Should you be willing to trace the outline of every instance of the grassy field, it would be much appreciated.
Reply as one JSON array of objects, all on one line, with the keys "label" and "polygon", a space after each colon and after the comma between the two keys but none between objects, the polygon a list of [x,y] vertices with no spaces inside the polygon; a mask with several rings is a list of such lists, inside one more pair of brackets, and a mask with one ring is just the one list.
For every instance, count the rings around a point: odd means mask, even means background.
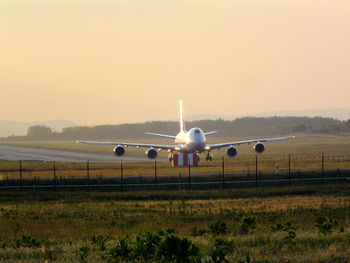
[{"label": "grassy field", "polygon": [[[277,164],[280,171],[284,171],[288,170],[288,155],[291,154],[292,158],[291,164],[292,170],[300,170],[321,169],[321,153],[324,152],[325,158],[324,169],[350,168],[350,135],[329,136],[323,135],[298,135],[296,139],[283,142],[269,143],[266,144],[267,148],[264,154],[259,155],[259,171],[274,171]],[[215,157],[213,162],[206,162],[203,155],[200,163],[200,167],[192,169],[193,174],[211,174],[221,172],[221,156],[225,156],[225,173],[247,173],[255,171],[255,153],[251,145],[243,145],[238,147],[239,151],[239,155],[234,158],[228,158],[225,154],[225,149],[212,151]],[[112,154],[112,147],[104,146],[97,146],[77,144],[71,141],[33,141],[31,142],[11,142],[11,144],[49,148],[53,148],[78,151],[92,151]],[[154,163],[124,163],[124,176],[154,175]],[[57,163],[56,165],[58,176],[86,176],[86,170],[85,172],[86,163],[77,164]],[[120,175],[119,159],[116,158],[116,164],[90,164],[91,172],[92,177],[101,175],[105,176]],[[0,161],[1,177],[9,177],[18,176],[18,162]],[[187,168],[170,168],[169,162],[158,162],[158,174],[188,174]],[[49,170],[53,168],[53,163],[25,162],[22,169],[29,170]],[[125,153],[129,155],[140,155],[145,154],[143,150],[129,147]],[[24,173],[24,176],[31,177],[40,177],[48,175],[47,171],[40,172],[34,172]],[[170,141],[156,138],[143,141],[147,143],[168,143]],[[247,138],[227,138],[217,139],[213,138],[212,142],[219,142],[233,140],[241,140]],[[161,156],[167,157],[168,152],[161,152]],[[49,172],[49,177],[53,173]],[[12,172],[7,170],[16,170]]]},{"label": "grassy field", "polygon": [[[350,184],[346,184],[339,186],[332,186],[250,189],[229,191],[188,191],[124,192],[108,191],[100,192],[76,190],[66,191],[0,191],[0,260],[8,262],[154,262],[171,262],[166,256],[168,240],[173,241],[171,251],[175,251],[176,244],[190,244],[199,251],[191,250],[192,258],[173,258],[173,262],[350,262]],[[154,243],[156,251],[153,256],[148,246],[150,259],[139,251],[145,244],[149,244],[151,238],[161,237]],[[169,228],[168,232],[158,232]]]},{"label": "grassy field", "polygon": [[[237,263],[300,262],[317,263],[350,262],[350,183],[344,180],[339,184],[318,183],[312,186],[293,183],[292,187],[274,186],[265,186],[257,189],[253,188],[217,190],[168,191],[134,191],[110,189],[56,189],[4,190],[0,190],[0,261],[9,262],[231,262]],[[321,152],[325,152],[325,169],[350,168],[350,141],[348,135],[340,136],[298,136],[295,140],[267,144],[267,152],[259,156],[259,171],[274,170],[277,162],[280,170],[288,169],[288,154],[292,154],[292,169],[321,169]],[[255,155],[251,146],[239,146],[240,155],[232,160],[225,157],[225,173],[236,172],[255,172]],[[111,147],[98,147],[75,144],[71,142],[42,142],[18,142],[19,145],[111,153]],[[52,176],[53,162],[22,162],[23,177]],[[56,163],[56,176],[86,176],[86,163]],[[124,176],[154,175],[154,163],[123,163]],[[120,167],[118,162],[112,164],[90,163],[90,177],[120,175]],[[201,162],[201,167],[191,169],[192,174],[221,172],[221,160],[224,150],[212,152],[216,158],[213,162]],[[18,162],[0,161],[1,178],[18,177]],[[188,174],[188,168],[169,168],[168,162],[158,162],[158,174]],[[128,148],[126,154],[139,155],[145,151]],[[167,143],[170,141],[150,140],[145,142]],[[227,141],[226,138],[211,142]]]}]

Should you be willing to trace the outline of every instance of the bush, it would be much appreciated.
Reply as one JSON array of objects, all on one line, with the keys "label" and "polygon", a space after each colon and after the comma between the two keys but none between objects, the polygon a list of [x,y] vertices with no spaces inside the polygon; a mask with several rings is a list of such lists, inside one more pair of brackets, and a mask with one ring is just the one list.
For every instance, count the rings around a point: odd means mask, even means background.
[{"label": "bush", "polygon": [[113,248],[108,251],[108,262],[112,263],[116,263],[121,261],[125,261],[127,262],[130,258],[131,260],[131,254],[132,250],[130,245],[129,242],[128,238],[124,238],[120,240],[117,240],[117,245]]},{"label": "bush", "polygon": [[87,246],[83,246],[79,248],[79,253],[80,251],[79,255],[81,262],[86,262],[87,257],[89,256],[90,248]]},{"label": "bush", "polygon": [[233,251],[233,246],[234,248],[233,241],[228,241],[220,238],[216,238],[213,243],[211,251],[209,253],[210,258],[211,258],[214,263],[228,262],[228,260],[226,258],[227,255]]},{"label": "bush", "polygon": [[323,216],[318,216],[316,220],[316,227],[318,228],[319,232],[325,235],[329,234],[333,232],[334,226],[335,228],[338,224],[337,220],[332,218],[328,218]]},{"label": "bush", "polygon": [[245,216],[241,218],[239,228],[239,233],[243,234],[247,234],[252,232],[252,230],[256,228],[256,217],[252,216]]},{"label": "bush", "polygon": [[23,234],[21,238],[22,239],[15,240],[13,246],[13,247],[18,248],[22,247],[31,248],[37,248],[41,246],[42,242],[32,236],[28,234]]},{"label": "bush", "polygon": [[162,262],[170,262],[185,263],[196,262],[200,259],[199,248],[192,243],[189,239],[179,237],[175,234],[168,234],[163,236],[159,244],[157,251],[157,258]]},{"label": "bush", "polygon": [[209,231],[216,235],[225,234],[229,232],[228,226],[227,225],[224,221],[218,220],[213,223],[209,225]]},{"label": "bush", "polygon": [[136,236],[136,241],[133,253],[134,253],[135,257],[141,259],[145,261],[147,261],[154,258],[156,253],[157,247],[161,239],[161,233],[147,231],[143,231]]},{"label": "bush", "polygon": [[194,236],[201,236],[205,234],[206,232],[206,230],[204,229],[197,229],[197,228],[195,225],[191,230],[191,235]]},{"label": "bush", "polygon": [[295,227],[293,225],[293,221],[289,220],[288,220],[284,222],[279,222],[272,226],[271,225],[271,230],[274,231],[282,231],[286,232],[287,235],[283,238],[286,242],[290,243],[294,243],[295,242],[296,234],[294,230],[295,230]]},{"label": "bush", "polygon": [[105,251],[107,247],[106,245],[107,241],[111,240],[111,237],[107,235],[105,236],[100,235],[100,236],[93,235],[91,239],[91,240],[93,243],[94,244],[98,247],[100,251]]}]

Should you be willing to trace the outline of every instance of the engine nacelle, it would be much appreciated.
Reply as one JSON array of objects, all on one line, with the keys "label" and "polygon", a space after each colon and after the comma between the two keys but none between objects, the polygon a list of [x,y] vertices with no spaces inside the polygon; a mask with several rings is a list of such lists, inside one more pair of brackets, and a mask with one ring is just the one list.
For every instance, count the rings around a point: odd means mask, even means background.
[{"label": "engine nacelle", "polygon": [[119,145],[115,147],[113,151],[115,152],[113,153],[117,156],[120,156],[124,155],[125,151],[124,147],[120,145]]},{"label": "engine nacelle", "polygon": [[156,158],[158,154],[157,150],[156,150],[153,148],[149,148],[146,152],[147,157],[150,159],[154,159]]},{"label": "engine nacelle", "polygon": [[231,158],[235,157],[238,153],[237,147],[236,149],[234,146],[229,146],[226,151],[227,156],[231,157]]},{"label": "engine nacelle", "polygon": [[259,142],[255,144],[254,148],[255,152],[259,154],[264,152],[265,150],[265,145],[262,143]]}]

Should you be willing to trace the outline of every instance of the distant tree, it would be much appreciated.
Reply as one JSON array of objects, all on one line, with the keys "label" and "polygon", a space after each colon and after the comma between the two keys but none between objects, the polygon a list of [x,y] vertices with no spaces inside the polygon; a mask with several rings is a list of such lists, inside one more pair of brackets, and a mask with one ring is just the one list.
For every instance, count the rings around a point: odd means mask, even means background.
[{"label": "distant tree", "polygon": [[293,127],[293,132],[306,132],[306,125],[305,124],[301,124]]},{"label": "distant tree", "polygon": [[28,137],[36,139],[47,139],[51,137],[52,133],[52,129],[49,127],[42,125],[36,125],[28,128],[27,135]]}]

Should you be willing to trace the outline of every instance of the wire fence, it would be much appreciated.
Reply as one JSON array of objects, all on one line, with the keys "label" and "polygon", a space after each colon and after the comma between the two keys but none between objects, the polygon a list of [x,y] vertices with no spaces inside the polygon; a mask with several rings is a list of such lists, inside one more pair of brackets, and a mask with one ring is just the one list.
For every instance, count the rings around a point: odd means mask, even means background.
[{"label": "wire fence", "polygon": [[277,158],[262,158],[257,155],[253,158],[233,160],[224,158],[212,163],[206,163],[199,167],[179,167],[171,168],[168,163],[162,162],[131,164],[121,162],[104,164],[98,163],[67,163],[22,161],[16,162],[0,162],[0,188],[42,188],[77,187],[100,187],[135,188],[139,189],[150,188],[159,189],[163,188],[182,189],[224,188],[235,187],[259,187],[267,185],[289,185],[319,183],[339,183],[350,180],[350,158],[346,156],[325,156],[322,152],[320,156],[310,156],[306,157],[289,155]]}]

